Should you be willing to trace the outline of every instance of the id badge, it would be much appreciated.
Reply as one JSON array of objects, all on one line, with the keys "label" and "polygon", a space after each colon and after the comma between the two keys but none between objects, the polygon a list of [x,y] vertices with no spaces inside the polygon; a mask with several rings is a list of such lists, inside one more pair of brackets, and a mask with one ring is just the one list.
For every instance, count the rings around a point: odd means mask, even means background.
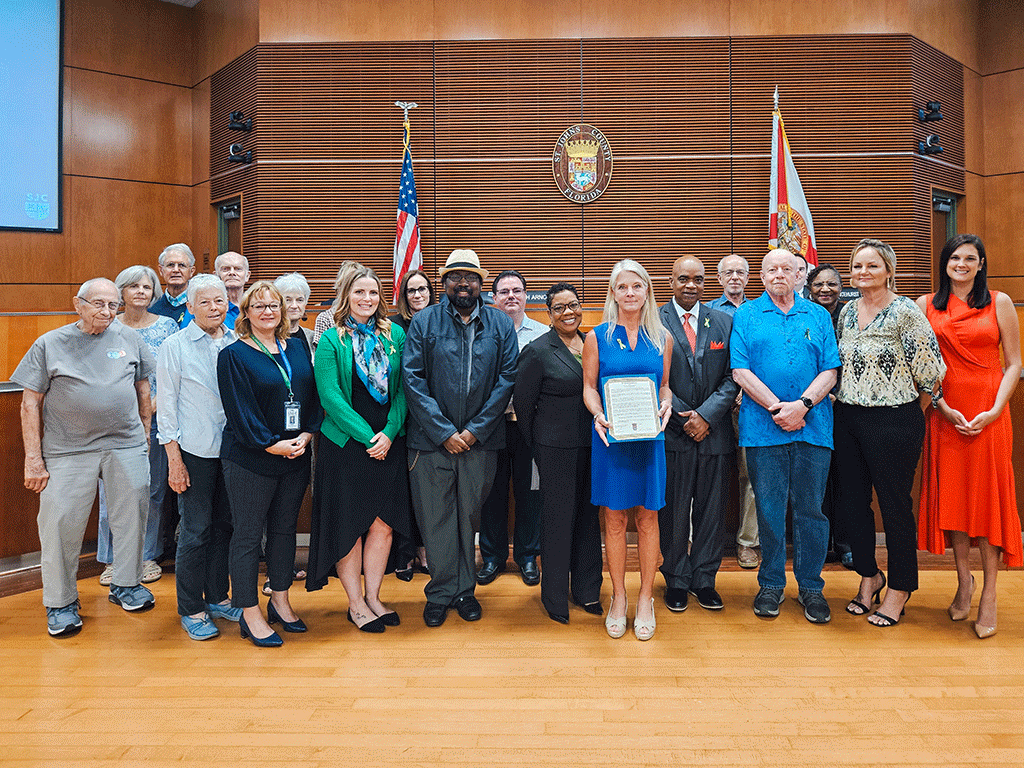
[{"label": "id badge", "polygon": [[285,403],[285,431],[296,431],[300,429],[300,403],[293,401],[289,401]]}]

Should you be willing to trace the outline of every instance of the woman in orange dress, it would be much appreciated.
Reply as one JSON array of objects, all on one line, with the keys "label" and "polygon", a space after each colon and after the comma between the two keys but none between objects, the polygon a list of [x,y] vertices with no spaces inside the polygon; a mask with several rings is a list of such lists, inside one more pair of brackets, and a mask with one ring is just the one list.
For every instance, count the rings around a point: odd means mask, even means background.
[{"label": "woman in orange dress", "polygon": [[1006,294],[988,291],[985,249],[977,235],[961,234],[947,241],[940,256],[939,291],[917,299],[934,329],[948,368],[927,422],[920,503],[919,547],[940,555],[952,544],[958,576],[958,590],[948,611],[953,622],[968,618],[975,584],[968,562],[969,548],[975,540],[982,554],[984,579],[974,631],[982,639],[996,632],[996,580],[1000,549],[1007,566],[1022,566],[1021,523],[1017,510],[1011,455],[1013,438],[1008,403],[1021,374],[1021,356],[1018,319],[1012,302]]}]

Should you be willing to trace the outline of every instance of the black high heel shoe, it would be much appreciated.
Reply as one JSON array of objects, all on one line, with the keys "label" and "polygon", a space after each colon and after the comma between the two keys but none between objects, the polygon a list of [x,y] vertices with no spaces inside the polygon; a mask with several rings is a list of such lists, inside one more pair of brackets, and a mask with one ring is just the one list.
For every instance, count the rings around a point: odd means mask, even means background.
[{"label": "black high heel shoe", "polygon": [[415,573],[415,568],[411,567],[403,569],[396,569],[393,574],[400,580],[404,582],[411,582]]},{"label": "black high heel shoe", "polygon": [[283,639],[275,632],[264,638],[257,638],[251,633],[243,616],[239,618],[240,636],[243,639],[250,639],[253,645],[260,647],[279,647],[283,645]]},{"label": "black high heel shoe", "polygon": [[303,633],[307,632],[307,627],[301,619],[292,622],[284,621],[274,606],[272,602],[268,602],[268,624],[280,623],[284,631],[290,633]]},{"label": "black high heel shoe", "polygon": [[[886,585],[886,578],[884,572],[878,571],[882,578],[882,582],[878,589],[875,590],[867,606],[860,602],[855,598],[850,600],[846,608],[846,612],[852,615],[859,616],[863,616],[869,613],[872,605],[881,604],[880,594]],[[860,609],[859,611],[851,610],[851,606],[855,606]]]}]

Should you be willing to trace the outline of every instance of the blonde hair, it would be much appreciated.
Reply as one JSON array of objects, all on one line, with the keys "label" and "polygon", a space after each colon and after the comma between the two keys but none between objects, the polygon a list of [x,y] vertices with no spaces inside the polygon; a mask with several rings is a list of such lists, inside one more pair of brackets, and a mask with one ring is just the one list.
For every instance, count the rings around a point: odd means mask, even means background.
[{"label": "blonde hair", "polygon": [[665,338],[665,331],[660,319],[655,301],[652,281],[648,273],[642,265],[631,259],[625,259],[616,263],[612,269],[602,320],[608,324],[606,338],[610,343],[618,320],[618,307],[614,297],[615,285],[622,272],[632,272],[638,275],[646,285],[646,295],[640,318],[640,325],[650,341],[660,352],[664,352]]},{"label": "blonde hair", "polygon": [[269,293],[272,299],[280,305],[280,319],[275,329],[276,338],[285,342],[290,336],[290,323],[284,310],[284,301],[282,295],[272,282],[268,280],[259,280],[244,292],[239,303],[239,314],[235,324],[235,331],[239,338],[252,338],[251,324],[247,316],[249,308],[258,294]]},{"label": "blonde hair", "polygon": [[339,291],[333,316],[335,325],[338,329],[339,335],[349,333],[350,329],[346,327],[345,322],[351,314],[350,295],[354,284],[358,279],[369,278],[375,282],[378,290],[379,302],[372,318],[375,329],[390,339],[391,323],[387,316],[388,312],[388,307],[380,278],[372,269],[359,265],[347,271],[339,286]]},{"label": "blonde hair", "polygon": [[871,248],[877,252],[885,265],[888,273],[887,288],[895,293],[896,255],[893,248],[888,244],[878,239],[866,238],[860,241],[854,248],[851,254],[850,267],[852,272],[853,260],[860,251],[866,248]]}]

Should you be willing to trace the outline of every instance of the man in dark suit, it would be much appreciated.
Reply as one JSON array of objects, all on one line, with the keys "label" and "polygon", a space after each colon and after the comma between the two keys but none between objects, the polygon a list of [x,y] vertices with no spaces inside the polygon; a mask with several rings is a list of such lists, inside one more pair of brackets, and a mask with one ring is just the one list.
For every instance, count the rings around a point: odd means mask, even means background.
[{"label": "man in dark suit", "polygon": [[661,570],[666,580],[665,603],[671,611],[682,612],[688,607],[688,594],[693,594],[703,609],[720,610],[724,605],[714,586],[723,554],[723,519],[727,503],[729,471],[736,442],[730,413],[739,388],[731,377],[729,340],[733,321],[727,314],[701,305],[705,268],[698,258],[684,255],[674,263],[671,281],[673,299],[660,309],[661,322],[673,337],[670,385],[673,395],[673,413],[666,432],[667,476],[666,506],[659,512],[660,542],[664,560]]}]

